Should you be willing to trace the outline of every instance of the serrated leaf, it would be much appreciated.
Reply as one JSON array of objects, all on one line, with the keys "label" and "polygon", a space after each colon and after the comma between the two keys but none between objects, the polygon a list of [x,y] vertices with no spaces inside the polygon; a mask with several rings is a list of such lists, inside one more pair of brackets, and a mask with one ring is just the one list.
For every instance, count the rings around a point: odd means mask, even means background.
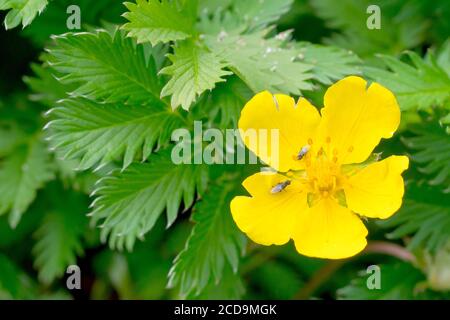
[{"label": "serrated leaf", "polygon": [[191,104],[195,101],[196,97],[205,91],[214,89],[216,83],[224,81],[223,77],[232,73],[224,70],[225,64],[221,62],[218,56],[204,48],[198,46],[192,42],[187,42],[176,47],[174,54],[169,55],[169,59],[172,61],[172,65],[166,67],[159,72],[172,76],[164,87],[161,92],[161,96],[166,96],[171,95],[171,104],[173,108],[180,106],[187,111]]},{"label": "serrated leaf", "polygon": [[81,238],[87,225],[87,218],[84,213],[79,210],[79,203],[85,202],[78,194],[74,193],[68,196],[64,196],[64,200],[52,199],[51,201],[56,203],[52,210],[45,215],[41,225],[34,235],[37,241],[33,248],[33,254],[35,257],[34,265],[39,271],[39,280],[46,284],[50,284],[53,280],[62,276],[65,272],[68,266],[76,263],[76,258],[84,253],[83,247],[81,242]]},{"label": "serrated leaf", "polygon": [[[244,1],[234,0],[219,1],[215,0],[202,0],[199,5],[200,13],[202,17],[201,24],[198,26],[202,32],[210,34],[222,31],[235,31],[251,33],[262,30],[277,21],[283,15],[288,12],[294,0],[248,0]],[[207,17],[213,17],[212,21],[208,21]]]},{"label": "serrated leaf", "polygon": [[136,4],[128,2],[123,3],[129,11],[123,15],[129,22],[124,24],[122,28],[128,32],[128,36],[136,38],[138,43],[149,42],[154,46],[160,42],[165,43],[171,41],[182,40],[191,36],[194,32],[194,26],[196,19],[196,11],[189,7],[197,1],[184,1],[183,6],[178,6],[177,1],[167,0],[137,0]]},{"label": "serrated leaf", "polygon": [[408,243],[408,249],[413,250],[423,247],[431,251],[434,251],[445,245],[450,238],[450,203],[448,195],[444,194],[437,188],[424,185],[420,186],[413,183],[408,185],[405,199],[402,208],[394,216],[387,220],[377,222],[382,228],[396,228],[388,234],[389,238],[396,239],[408,236],[412,236],[412,240]]},{"label": "serrated leaf", "polygon": [[437,63],[439,67],[443,69],[447,74],[450,78],[450,39],[448,39],[441,47],[437,55],[436,60]]},{"label": "serrated leaf", "polygon": [[4,21],[5,29],[11,29],[16,27],[22,22],[23,29],[30,24],[39,13],[40,15],[47,5],[49,1],[45,0],[0,0],[0,10],[10,10],[6,16]]},{"label": "serrated leaf", "polygon": [[80,8],[81,16],[81,30],[88,29],[93,29],[93,26],[105,26],[110,23],[123,23],[123,19],[119,16],[126,10],[121,1],[101,0],[58,0],[54,1],[49,1],[50,3],[42,13],[34,19],[32,24],[21,33],[35,44],[39,48],[44,47],[48,42],[49,38],[53,35],[57,35],[69,32],[67,22],[73,22],[74,15],[72,11],[67,12],[69,8],[72,9],[71,5],[75,5]]},{"label": "serrated leaf", "polygon": [[76,89],[75,84],[62,84],[54,75],[55,71],[46,64],[41,65],[33,63],[32,62],[31,67],[35,77],[27,76],[24,77],[24,81],[34,93],[30,95],[30,100],[39,102],[49,107],[53,107],[60,100],[66,97],[68,93]]},{"label": "serrated leaf", "polygon": [[48,181],[54,177],[53,168],[46,145],[35,136],[26,144],[20,145],[9,155],[0,162],[0,215],[10,212],[9,217],[9,222],[12,227],[16,227],[20,220],[22,215],[33,201],[36,196],[36,192]]},{"label": "serrated leaf", "polygon": [[164,150],[152,156],[150,163],[137,163],[133,164],[123,171],[115,171],[110,175],[100,180],[99,187],[93,192],[97,197],[93,203],[92,219],[94,223],[101,223],[103,242],[109,236],[110,246],[121,249],[125,246],[128,250],[132,249],[136,238],[143,238],[145,234],[151,230],[163,211],[167,210],[167,225],[170,226],[176,218],[182,202],[186,209],[192,205],[196,191],[202,192],[205,187],[207,173],[204,166],[196,165],[177,165],[172,162],[170,150]]},{"label": "serrated leaf", "polygon": [[234,273],[230,265],[225,265],[221,279],[218,283],[211,280],[198,296],[193,292],[185,298],[188,300],[237,300],[242,298],[246,290],[244,284],[242,277],[239,273]]},{"label": "serrated leaf", "polygon": [[405,137],[402,139],[406,146],[411,149],[414,153],[409,157],[420,166],[418,170],[430,177],[427,181],[430,185],[442,185],[450,193],[450,136],[446,131],[446,130],[438,125],[430,126],[422,125],[408,128],[417,136],[409,137]]},{"label": "serrated leaf", "polygon": [[49,49],[50,54],[49,63],[55,70],[64,75],[58,79],[65,84],[76,84],[77,88],[70,94],[74,96],[82,96],[107,102],[144,103],[152,102],[161,104],[159,97],[161,86],[160,80],[157,75],[154,59],[150,55],[148,62],[145,56],[143,46],[134,44],[131,39],[125,38],[121,32],[115,32],[112,37],[108,32],[100,30],[96,33],[71,33],[55,37],[55,45]]},{"label": "serrated leaf", "polygon": [[312,85],[307,81],[313,77],[310,72],[312,66],[298,61],[298,50],[291,47],[284,47],[285,38],[276,39],[278,38],[265,39],[265,32],[260,32],[249,35],[239,35],[225,34],[217,36],[206,36],[205,39],[208,46],[221,57],[228,64],[230,69],[238,76],[255,92],[259,92],[264,90],[268,90],[274,93],[282,92],[286,94],[293,94],[300,95],[302,90],[312,90]]},{"label": "serrated leaf", "polygon": [[174,264],[169,273],[169,287],[178,286],[182,297],[192,293],[196,295],[200,294],[207,285],[209,281],[219,283],[222,277],[225,265],[228,264],[232,267],[233,272],[236,273],[238,268],[239,258],[245,247],[245,238],[241,232],[237,229],[232,219],[229,204],[234,194],[235,187],[233,183],[229,182],[215,185],[207,192],[202,200],[194,208],[192,219],[195,224],[193,228],[190,236],[186,243],[185,249],[180,253],[174,261]]},{"label": "serrated leaf", "polygon": [[169,142],[172,130],[183,125],[183,118],[178,114],[163,106],[158,105],[126,106],[119,104],[98,103],[84,98],[62,100],[59,107],[52,109],[51,114],[54,119],[48,123],[50,145],[67,159],[80,159],[79,169],[87,169],[97,165],[102,166],[118,158],[123,156],[123,168],[127,168],[139,153],[143,160],[147,159],[153,149]]},{"label": "serrated leaf", "polygon": [[292,5],[293,0],[248,0],[244,1],[234,0],[232,3],[233,8],[238,16],[242,19],[244,24],[247,25],[248,29],[252,31],[256,30],[260,30],[269,25],[277,21],[283,14],[287,13]]},{"label": "serrated leaf", "polygon": [[433,56],[428,56],[426,60],[421,59],[416,53],[408,52],[408,56],[413,63],[413,65],[403,62],[391,56],[380,55],[380,59],[388,66],[389,70],[372,67],[366,67],[363,72],[372,79],[382,84],[394,92],[403,111],[416,108],[421,109],[429,108],[442,105],[450,98],[450,77],[436,62]]},{"label": "serrated leaf", "polygon": [[331,46],[326,46],[307,43],[299,43],[298,46],[299,51],[298,58],[303,62],[312,66],[311,72],[316,80],[325,85],[330,85],[337,80],[341,79],[346,76],[351,75],[361,74],[361,70],[360,66],[361,62],[359,58],[352,52],[347,50]]}]

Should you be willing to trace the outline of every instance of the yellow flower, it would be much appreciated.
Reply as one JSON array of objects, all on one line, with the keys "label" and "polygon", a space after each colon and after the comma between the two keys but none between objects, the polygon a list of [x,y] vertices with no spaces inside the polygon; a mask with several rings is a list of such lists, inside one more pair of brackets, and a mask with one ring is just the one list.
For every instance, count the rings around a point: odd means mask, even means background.
[{"label": "yellow flower", "polygon": [[300,98],[296,104],[292,97],[280,94],[274,95],[266,91],[256,95],[243,107],[238,127],[244,131],[248,129],[279,129],[279,160],[275,163],[271,157],[270,145],[260,150],[243,135],[243,140],[247,147],[279,173],[255,173],[242,183],[251,196],[236,196],[231,203],[231,210],[235,223],[254,242],[264,245],[282,245],[293,239],[298,252],[307,256],[334,259],[350,257],[363,250],[366,245],[367,230],[359,216],[384,219],[389,217],[400,208],[404,191],[404,184],[401,173],[408,168],[409,161],[406,156],[391,156],[378,162],[370,156],[382,138],[390,138],[399,126],[400,110],[393,94],[387,89],[374,82],[368,87],[366,81],[359,77],[351,76],[338,81],[327,90],[324,97],[324,107],[320,114],[306,99]]}]

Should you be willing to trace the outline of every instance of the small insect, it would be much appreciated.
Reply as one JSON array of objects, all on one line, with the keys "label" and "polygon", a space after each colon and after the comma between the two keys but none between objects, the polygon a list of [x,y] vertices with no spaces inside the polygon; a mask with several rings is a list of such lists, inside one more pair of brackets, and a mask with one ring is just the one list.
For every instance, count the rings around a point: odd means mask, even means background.
[{"label": "small insect", "polygon": [[309,145],[306,145],[302,147],[298,154],[297,153],[296,159],[299,160],[303,159],[303,158],[307,153],[309,151],[310,147]]},{"label": "small insect", "polygon": [[290,180],[286,180],[286,181],[281,182],[277,184],[272,188],[270,192],[273,194],[279,193],[280,192],[286,188],[287,186],[291,184],[291,182]]}]

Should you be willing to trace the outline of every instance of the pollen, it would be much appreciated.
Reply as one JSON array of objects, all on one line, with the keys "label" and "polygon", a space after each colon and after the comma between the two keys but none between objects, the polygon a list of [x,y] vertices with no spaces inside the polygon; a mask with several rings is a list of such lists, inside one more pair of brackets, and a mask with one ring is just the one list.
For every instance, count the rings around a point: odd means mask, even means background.
[{"label": "pollen", "polygon": [[345,178],[341,172],[340,164],[339,166],[337,156],[333,156],[329,157],[323,149],[322,147],[315,157],[310,157],[306,163],[306,166],[304,180],[308,190],[308,192],[316,198],[324,198],[333,197],[338,192],[342,190],[342,182]]}]

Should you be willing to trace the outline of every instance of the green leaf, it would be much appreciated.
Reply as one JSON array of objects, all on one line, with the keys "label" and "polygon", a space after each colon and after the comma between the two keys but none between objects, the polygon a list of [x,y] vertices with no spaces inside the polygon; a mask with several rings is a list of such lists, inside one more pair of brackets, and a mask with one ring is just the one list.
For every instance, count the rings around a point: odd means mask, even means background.
[{"label": "green leaf", "polygon": [[138,103],[151,102],[161,104],[160,99],[161,82],[157,75],[155,63],[152,56],[146,57],[143,46],[134,44],[131,39],[125,38],[121,32],[115,32],[112,37],[108,32],[101,30],[96,33],[71,33],[54,37],[55,45],[48,50],[50,54],[49,65],[64,75],[58,79],[65,84],[76,84],[77,88],[70,94],[74,96],[85,96],[89,98],[113,102]]},{"label": "green leaf", "polygon": [[209,282],[199,295],[197,295],[193,292],[185,298],[188,300],[233,300],[242,299],[243,296],[246,290],[245,289],[242,277],[239,273],[235,273],[229,265],[225,265],[224,267],[222,276],[220,282],[217,283],[212,281]]},{"label": "green leaf", "polygon": [[242,19],[244,24],[247,25],[248,29],[252,31],[256,30],[260,30],[277,21],[283,14],[287,13],[292,5],[293,0],[248,0],[244,1],[234,0],[232,4],[235,12]]},{"label": "green leaf", "polygon": [[71,5],[75,5],[80,8],[81,16],[81,30],[89,29],[93,29],[93,26],[104,26],[108,23],[114,23],[118,24],[123,22],[121,15],[125,10],[122,1],[100,0],[56,0],[50,2],[43,13],[37,17],[30,26],[23,30],[22,35],[26,37],[36,45],[36,47],[41,48],[45,46],[52,35],[58,35],[68,32],[67,22],[72,20],[74,17],[72,12],[68,13],[67,10]]},{"label": "green leaf", "polygon": [[52,208],[45,216],[41,225],[34,235],[37,241],[33,249],[33,254],[35,258],[34,264],[39,271],[39,280],[46,284],[50,284],[53,280],[62,276],[65,272],[68,266],[76,263],[76,258],[83,254],[83,248],[81,240],[88,222],[87,218],[83,212],[79,210],[80,206],[79,204],[84,202],[82,197],[75,193],[71,193],[58,199],[56,194],[51,201],[56,203]]},{"label": "green leaf", "polygon": [[188,110],[190,106],[195,100],[197,96],[207,90],[212,90],[217,82],[225,81],[222,77],[232,74],[223,70],[225,64],[221,63],[218,56],[204,48],[198,47],[194,42],[185,42],[175,48],[175,53],[169,55],[169,59],[172,61],[172,65],[164,68],[160,72],[171,76],[171,78],[164,87],[161,92],[161,96],[165,96],[172,95],[171,100],[172,107],[175,108],[181,105],[183,109]]},{"label": "green leaf", "polygon": [[22,22],[23,29],[30,24],[39,13],[40,15],[47,5],[49,1],[45,0],[0,0],[0,10],[10,10],[6,16],[4,21],[5,29],[11,29],[16,27]]},{"label": "green leaf", "polygon": [[230,69],[238,76],[255,92],[259,92],[264,90],[268,90],[274,93],[282,92],[288,94],[301,94],[301,90],[312,90],[312,85],[307,80],[311,79],[313,75],[310,72],[312,66],[299,61],[298,54],[298,49],[285,46],[285,34],[281,34],[281,36],[269,39],[265,39],[265,32],[261,32],[249,35],[237,35],[225,34],[217,36],[205,36],[206,43],[210,47],[212,51],[217,53],[228,64]]},{"label": "green leaf", "polygon": [[127,167],[139,153],[143,160],[147,159],[154,147],[158,147],[169,142],[172,130],[183,125],[183,118],[178,114],[163,106],[144,105],[140,106],[125,106],[121,104],[113,104],[99,103],[82,98],[62,100],[59,107],[52,109],[50,113],[54,119],[47,124],[51,146],[57,149],[65,159],[81,159],[79,169],[87,169],[97,165],[102,166],[118,158],[123,156],[123,168]]},{"label": "green leaf", "polygon": [[[283,15],[288,12],[294,0],[248,0],[244,1],[234,0],[201,0],[199,7],[201,10],[200,14],[204,17],[213,16],[216,23],[208,26],[214,28],[205,28],[206,25],[200,25],[202,32],[209,33],[222,30],[232,30],[234,26],[241,31],[250,33],[261,30],[274,23]],[[202,23],[207,22],[203,19]],[[219,20],[222,20],[219,25]]]},{"label": "green leaf", "polygon": [[39,102],[49,107],[53,107],[60,100],[67,97],[67,93],[74,91],[77,87],[73,84],[62,84],[54,74],[56,72],[45,63],[42,65],[32,63],[31,67],[36,77],[25,76],[24,81],[34,93],[30,95],[30,100]]},{"label": "green leaf", "polygon": [[399,300],[422,299],[429,298],[423,293],[419,293],[416,287],[420,282],[425,281],[425,277],[423,273],[408,263],[396,263],[392,264],[380,265],[380,276],[381,278],[380,289],[368,289],[367,282],[372,273],[366,273],[366,271],[362,271],[360,277],[354,280],[347,286],[337,291],[338,299],[359,300]]},{"label": "green leaf", "polygon": [[402,140],[407,147],[415,151],[410,157],[415,162],[420,165],[419,171],[429,176],[433,176],[426,181],[431,185],[442,185],[450,193],[450,136],[445,129],[436,124],[434,125],[422,125],[408,128],[416,135],[412,137],[403,137]]},{"label": "green leaf", "polygon": [[208,190],[201,202],[197,203],[193,210],[192,220],[195,224],[193,228],[190,236],[186,243],[186,247],[177,257],[169,274],[169,287],[178,286],[182,297],[191,293],[196,295],[200,294],[210,281],[217,283],[221,281],[225,264],[229,264],[232,268],[233,272],[237,272],[240,256],[245,248],[246,241],[244,236],[237,228],[231,216],[229,204],[234,195],[235,185],[229,181],[228,182],[215,185]]},{"label": "green leaf", "polygon": [[249,101],[253,94],[251,90],[238,77],[234,76],[227,79],[227,81],[218,85],[209,95],[204,105],[199,106],[200,108],[205,109],[208,113],[208,119],[218,122],[221,128],[237,127],[237,123],[240,115],[241,110],[247,101]]},{"label": "green leaf", "polygon": [[448,39],[441,47],[437,54],[436,61],[437,63],[447,74],[450,78],[450,39]]},{"label": "green leaf", "polygon": [[412,250],[423,247],[431,251],[435,251],[445,245],[450,238],[450,201],[448,195],[444,194],[438,188],[424,185],[418,185],[414,183],[407,184],[407,191],[402,208],[394,216],[387,220],[377,222],[382,228],[396,228],[386,236],[390,238],[395,239],[412,236],[412,240],[408,244],[408,248]]},{"label": "green leaf", "polygon": [[185,209],[189,208],[193,203],[196,190],[201,193],[205,187],[207,173],[204,166],[196,165],[177,165],[172,162],[170,150],[164,150],[151,157],[150,163],[135,163],[122,172],[117,170],[110,175],[100,180],[99,187],[92,193],[97,196],[93,204],[92,216],[94,223],[101,222],[103,242],[109,236],[110,246],[122,249],[124,244],[129,251],[133,247],[136,237],[142,239],[146,233],[150,231],[164,210],[167,210],[167,225],[170,226],[176,218],[182,201]]},{"label": "green leaf", "polygon": [[325,85],[330,85],[336,81],[341,79],[346,76],[351,75],[361,74],[360,66],[361,62],[359,58],[352,52],[347,50],[331,46],[326,46],[307,43],[298,43],[299,53],[299,57],[301,61],[312,66],[311,72],[316,80]]},{"label": "green leaf", "polygon": [[178,6],[177,1],[167,0],[137,0],[136,4],[128,2],[123,3],[129,11],[123,15],[129,22],[123,25],[122,29],[128,31],[128,36],[136,38],[138,43],[149,42],[154,46],[160,42],[165,43],[171,41],[182,40],[191,36],[194,32],[194,27],[196,19],[196,10],[193,10],[192,7],[196,1],[184,1],[183,5]]},{"label": "green leaf", "polygon": [[36,192],[48,181],[54,177],[53,168],[46,145],[36,137],[32,137],[27,144],[23,144],[19,146],[7,157],[0,162],[0,215],[10,211],[9,222],[12,227],[16,227],[20,220],[22,215],[33,201],[36,196]]},{"label": "green leaf", "polygon": [[385,86],[394,92],[403,111],[415,108],[424,109],[442,105],[450,98],[450,77],[436,62],[433,56],[429,54],[424,61],[416,53],[408,52],[408,56],[413,63],[413,65],[408,64],[393,57],[384,55],[380,56],[381,60],[388,66],[389,70],[371,67],[364,68],[364,73],[374,80]]},{"label": "green leaf", "polygon": [[[428,17],[423,14],[418,1],[413,1],[407,2],[400,0],[378,1],[375,3],[369,0],[343,0],[339,1],[327,0],[309,0],[310,3],[313,8],[316,15],[324,20],[329,28],[334,29],[339,29],[339,33],[334,33],[323,42],[340,47],[353,50],[362,56],[370,56],[374,53],[382,53],[395,54],[400,52],[417,46],[422,42],[426,40],[426,30],[431,21],[425,21]],[[374,13],[367,13],[367,8],[371,5],[375,5],[379,6],[381,13],[380,29],[368,29],[367,24],[368,18]]]}]

